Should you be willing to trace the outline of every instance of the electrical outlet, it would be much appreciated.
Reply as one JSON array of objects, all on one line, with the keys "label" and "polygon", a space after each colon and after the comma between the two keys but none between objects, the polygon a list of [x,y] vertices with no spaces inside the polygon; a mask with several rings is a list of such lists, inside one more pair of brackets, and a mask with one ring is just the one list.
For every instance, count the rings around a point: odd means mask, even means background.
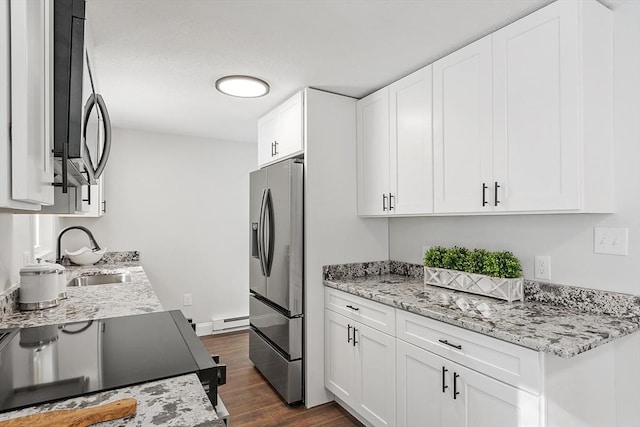
[{"label": "electrical outlet", "polygon": [[31,259],[31,253],[30,251],[27,251],[23,252],[23,265],[27,265],[32,263]]},{"label": "electrical outlet", "polygon": [[594,253],[602,254],[606,254],[628,256],[628,228],[596,227],[594,229]]},{"label": "electrical outlet", "polygon": [[534,277],[537,279],[547,280],[551,280],[550,271],[550,256],[535,256]]},{"label": "electrical outlet", "polygon": [[192,294],[188,293],[190,294],[184,294],[183,297],[183,305],[186,306],[192,306],[193,302],[192,298]]}]

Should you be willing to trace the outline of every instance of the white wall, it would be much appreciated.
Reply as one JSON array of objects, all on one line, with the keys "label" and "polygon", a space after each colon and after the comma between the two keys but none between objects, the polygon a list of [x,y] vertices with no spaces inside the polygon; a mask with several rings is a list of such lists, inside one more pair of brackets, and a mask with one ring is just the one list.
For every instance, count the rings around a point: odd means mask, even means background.
[{"label": "white wall", "polygon": [[31,234],[30,215],[15,215],[8,213],[0,213],[0,293],[19,281],[19,271],[23,264],[23,252],[32,252],[31,242],[32,242]]},{"label": "white wall", "polygon": [[[469,247],[483,247],[491,250],[504,249],[513,251],[523,263],[525,277],[533,278],[534,255],[551,255],[551,278],[553,282],[640,295],[640,2],[635,0],[617,2],[614,15],[615,43],[615,122],[614,126],[616,198],[617,208],[616,214],[566,215],[480,216],[389,219],[390,259],[420,263],[423,245],[461,245]],[[640,370],[638,360],[640,353],[640,332],[616,343],[616,379],[619,426],[640,426]],[[629,227],[629,256],[598,255],[593,253],[593,230],[594,226]]]},{"label": "white wall", "polygon": [[[208,322],[212,319],[248,315],[249,193],[249,172],[257,166],[256,145],[120,129],[114,129],[111,155],[105,174],[105,189],[108,211],[102,218],[63,218],[60,226],[85,225],[91,230],[101,246],[110,251],[139,250],[144,268],[165,309],[180,309],[196,322]],[[87,244],[85,235],[77,230],[65,234],[63,246],[71,250]],[[186,292],[193,294],[193,307],[183,307],[183,296]]]}]

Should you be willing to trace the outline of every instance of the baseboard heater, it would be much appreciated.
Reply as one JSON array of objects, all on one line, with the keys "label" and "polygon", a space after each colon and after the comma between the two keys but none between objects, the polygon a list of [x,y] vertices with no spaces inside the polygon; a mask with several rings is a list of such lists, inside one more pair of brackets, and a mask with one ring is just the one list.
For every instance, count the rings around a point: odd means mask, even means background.
[{"label": "baseboard heater", "polygon": [[249,316],[243,316],[239,317],[236,317],[224,319],[213,319],[212,324],[212,329],[214,332],[219,331],[224,331],[224,330],[240,328],[247,327],[249,326]]}]

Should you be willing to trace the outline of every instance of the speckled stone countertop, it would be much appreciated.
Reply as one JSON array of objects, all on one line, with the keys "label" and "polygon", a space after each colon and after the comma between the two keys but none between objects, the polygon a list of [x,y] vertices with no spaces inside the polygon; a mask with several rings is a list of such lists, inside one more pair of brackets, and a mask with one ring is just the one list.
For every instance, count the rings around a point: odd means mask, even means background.
[{"label": "speckled stone countertop", "polygon": [[19,410],[0,414],[0,421],[42,412],[46,411],[81,408],[103,404],[125,398],[135,398],[137,402],[137,410],[136,415],[97,424],[104,427],[163,426],[203,426],[220,427],[225,426],[224,422],[220,420],[210,403],[195,373],[182,376],[121,389],[98,393],[87,396],[34,406]]},{"label": "speckled stone countertop", "polygon": [[537,293],[526,297],[524,302],[510,303],[492,298],[459,292],[424,284],[422,276],[418,272],[420,268],[402,268],[401,274],[396,274],[403,263],[394,266],[388,262],[354,264],[355,267],[337,266],[325,267],[325,286],[333,288],[407,311],[536,350],[567,358],[571,357],[636,331],[640,328],[640,297],[585,289],[552,285],[557,288],[546,287],[535,282],[527,283],[524,290]]},{"label": "speckled stone countertop", "polygon": [[[79,275],[90,275],[116,273],[127,271],[131,273],[131,282],[80,287],[67,287],[68,298],[61,301],[59,306],[45,310],[22,312],[16,310],[18,286],[11,288],[4,293],[4,305],[0,304],[0,328],[27,327],[164,311],[139,261],[137,252],[107,253],[103,262],[92,266],[66,266],[67,281]],[[137,415],[131,417],[98,424],[104,426],[223,426],[224,422],[219,419],[195,374],[191,374],[119,389],[36,406],[0,414],[0,420],[51,410],[82,408],[129,397],[137,398],[138,403]]]},{"label": "speckled stone countertop", "polygon": [[127,271],[131,273],[131,282],[116,284],[97,285],[80,287],[67,287],[68,298],[61,300],[59,306],[48,309],[24,312],[13,309],[8,311],[0,316],[0,329],[18,327],[28,327],[89,320],[164,311],[143,269],[138,261],[125,261],[84,267],[76,266],[66,266],[67,281],[79,275],[89,275],[115,273]]}]

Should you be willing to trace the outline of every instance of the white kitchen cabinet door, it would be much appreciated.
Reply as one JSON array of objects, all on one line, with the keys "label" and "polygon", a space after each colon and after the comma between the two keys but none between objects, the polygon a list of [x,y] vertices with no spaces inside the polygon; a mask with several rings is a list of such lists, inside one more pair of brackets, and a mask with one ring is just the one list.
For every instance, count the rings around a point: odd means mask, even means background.
[{"label": "white kitchen cabinet door", "polygon": [[10,4],[11,34],[11,175],[12,200],[41,204],[52,204],[54,195],[53,186],[52,120],[53,58],[53,5],[51,0],[36,0],[30,1],[12,0]]},{"label": "white kitchen cabinet door", "polygon": [[395,362],[395,337],[386,334],[356,322],[354,334],[357,363],[356,378],[357,384],[356,389],[356,409],[364,418],[375,426],[396,426],[396,404],[395,393],[396,389]]},{"label": "white kitchen cabinet door", "polygon": [[432,106],[432,66],[427,66],[405,77],[389,86],[390,114],[390,188],[392,200],[390,202],[391,212],[395,214],[427,214],[433,212],[433,171]]},{"label": "white kitchen cabinet door", "polygon": [[536,427],[540,426],[539,397],[506,384],[400,340],[396,340],[397,352],[397,399],[398,427],[415,427],[427,425],[437,427]]},{"label": "white kitchen cabinet door", "polygon": [[272,162],[275,158],[275,144],[277,137],[277,126],[278,118],[277,111],[274,111],[261,118],[258,122],[258,164],[261,166]]},{"label": "white kitchen cabinet door", "polygon": [[580,38],[577,2],[556,2],[507,26],[493,34],[494,137],[494,180],[500,184],[498,210],[520,211],[581,209],[580,80]]},{"label": "white kitchen cabinet door", "polygon": [[433,66],[434,197],[434,212],[439,213],[490,212],[493,206],[490,190],[492,179],[492,51],[491,36],[487,36],[435,62]]},{"label": "white kitchen cabinet door", "polygon": [[353,407],[355,403],[356,369],[356,356],[355,347],[353,344],[353,329],[356,322],[350,320],[345,317],[330,310],[325,309],[325,387],[345,403]]},{"label": "white kitchen cabinet door", "polygon": [[261,167],[278,161],[287,158],[293,157],[304,152],[303,124],[303,114],[304,108],[303,97],[303,93],[299,92],[294,95],[258,121],[258,165]]},{"label": "white kitchen cabinet door", "polygon": [[453,403],[448,390],[450,386],[445,359],[400,340],[396,340],[397,356],[397,427],[421,427],[427,425],[431,427],[448,427],[452,425],[452,407]]},{"label": "white kitchen cabinet door", "polygon": [[279,159],[289,157],[303,151],[303,93],[299,92],[284,103],[277,109],[278,113],[278,123],[279,129],[275,149],[276,155]]},{"label": "white kitchen cabinet door", "polygon": [[453,407],[454,422],[450,425],[454,427],[536,427],[540,426],[539,397],[515,388],[457,364],[451,363],[449,369],[451,370],[452,392],[455,396]]},{"label": "white kitchen cabinet door", "polygon": [[358,195],[358,215],[389,215],[389,209],[389,87],[385,87],[357,102],[357,173]]}]

